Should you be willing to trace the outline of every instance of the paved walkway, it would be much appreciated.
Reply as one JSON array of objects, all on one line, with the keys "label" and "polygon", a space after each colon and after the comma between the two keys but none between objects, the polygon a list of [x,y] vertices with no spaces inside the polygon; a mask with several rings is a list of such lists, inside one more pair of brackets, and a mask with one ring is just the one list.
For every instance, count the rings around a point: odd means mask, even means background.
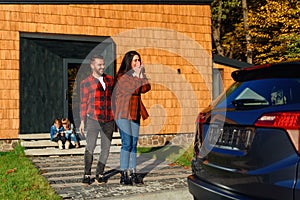
[{"label": "paved walkway", "polygon": [[[83,175],[83,155],[75,156],[36,157],[31,157],[32,162],[39,168],[42,174],[49,182],[56,192],[65,199],[84,200],[103,199],[108,200],[112,199],[120,200],[122,199],[127,200],[140,199],[148,200],[152,199],[177,200],[191,200],[192,196],[188,192],[186,178],[191,173],[190,169],[186,169],[180,166],[169,165],[170,163],[156,159],[148,155],[140,155],[137,159],[138,169],[138,173],[144,176],[144,180],[145,184],[141,186],[123,186],[119,184],[120,175],[117,171],[119,168],[119,153],[111,153],[108,160],[107,165],[105,170],[109,179],[106,184],[100,184],[95,181],[90,185],[86,185],[81,183]],[[93,173],[95,170],[98,156],[96,154],[93,165]]]}]

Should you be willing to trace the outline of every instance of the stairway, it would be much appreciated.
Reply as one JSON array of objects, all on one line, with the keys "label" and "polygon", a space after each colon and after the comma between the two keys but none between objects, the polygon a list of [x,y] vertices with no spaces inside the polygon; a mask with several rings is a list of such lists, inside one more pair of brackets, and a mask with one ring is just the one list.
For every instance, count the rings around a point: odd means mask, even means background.
[{"label": "stairway", "polygon": [[[20,134],[19,137],[21,144],[25,149],[25,155],[32,156],[52,156],[83,155],[84,153],[85,148],[86,144],[86,140],[82,139],[80,142],[80,148],[73,148],[60,150],[58,147],[57,143],[55,142],[50,141],[50,134],[48,133],[39,133],[35,134]],[[110,152],[116,152],[114,153],[120,152],[121,145],[121,141],[120,136],[118,132],[114,132],[110,150]],[[97,140],[97,145],[95,151],[96,152],[100,152],[100,136]]]},{"label": "stairway", "polygon": [[[119,200],[138,195],[138,199],[147,194],[163,194],[164,191],[172,192],[179,189],[187,191],[187,186],[186,177],[190,174],[190,170],[182,167],[174,165],[164,159],[160,159],[158,155],[154,157],[152,154],[140,154],[137,158],[137,171],[144,179],[145,184],[141,186],[124,186],[119,184],[120,178],[119,170],[121,142],[119,132],[114,132],[109,157],[105,169],[105,176],[109,179],[107,184],[102,184],[94,181],[89,185],[81,183],[84,170],[84,153],[86,141],[81,139],[81,148],[66,149],[60,150],[56,142],[51,142],[49,138],[49,133],[29,134],[20,134],[19,137],[22,146],[25,147],[25,153],[32,162],[39,170],[42,176],[44,176],[56,193],[64,199],[82,200],[83,199],[107,199],[105,200],[119,199]],[[98,137],[92,169],[92,179],[95,175],[95,171],[100,151],[100,139]],[[165,199],[165,195],[160,198]]]},{"label": "stairway", "polygon": [[[45,177],[51,186],[56,192],[60,196],[64,199],[81,200],[99,199],[106,200],[117,200],[126,199],[136,194],[140,197],[135,199],[143,199],[141,197],[147,194],[154,193],[158,194],[164,191],[174,191],[180,189],[187,189],[186,177],[190,174],[190,171],[180,166],[170,165],[165,161],[155,159],[140,155],[137,158],[138,173],[143,177],[145,184],[140,186],[126,186],[120,185],[119,163],[120,161],[119,153],[110,153],[105,170],[105,175],[109,181],[105,184],[94,181],[90,185],[82,184],[82,180],[84,169],[84,156],[41,156],[30,157],[31,160],[40,171],[41,175]],[[98,156],[95,157],[92,167],[92,178],[95,178],[95,172]],[[166,199],[163,195],[160,199]]]}]

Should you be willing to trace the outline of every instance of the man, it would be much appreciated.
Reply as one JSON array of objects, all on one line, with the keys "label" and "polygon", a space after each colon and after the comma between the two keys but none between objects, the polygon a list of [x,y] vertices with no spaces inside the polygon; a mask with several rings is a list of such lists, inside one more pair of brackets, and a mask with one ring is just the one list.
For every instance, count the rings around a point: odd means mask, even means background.
[{"label": "man", "polygon": [[111,75],[104,74],[105,64],[104,58],[98,54],[90,58],[91,75],[90,75],[80,83],[80,97],[81,101],[80,106],[80,111],[81,121],[79,129],[82,135],[84,136],[85,124],[87,128],[86,143],[84,158],[85,169],[84,167],[84,176],[82,182],[89,184],[91,183],[91,171],[93,160],[93,156],[99,132],[101,137],[101,151],[97,165],[96,172],[96,180],[99,182],[107,182],[107,180],[104,176],[104,169],[109,153],[114,127],[114,120],[111,105],[114,81]]}]

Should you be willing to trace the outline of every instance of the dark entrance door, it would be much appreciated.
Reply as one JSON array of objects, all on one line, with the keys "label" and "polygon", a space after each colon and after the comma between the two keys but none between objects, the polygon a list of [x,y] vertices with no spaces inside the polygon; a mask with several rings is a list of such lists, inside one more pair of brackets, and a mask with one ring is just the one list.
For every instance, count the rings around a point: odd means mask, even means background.
[{"label": "dark entrance door", "polygon": [[[77,129],[80,122],[80,82],[90,74],[90,70],[89,69],[90,67],[88,63],[80,61],[81,60],[71,59],[67,59],[63,62],[65,63],[66,70],[65,68],[66,76],[64,77],[66,96],[64,104],[64,116],[67,116],[73,124],[75,124]],[[87,69],[79,73],[80,67],[85,68]]]}]

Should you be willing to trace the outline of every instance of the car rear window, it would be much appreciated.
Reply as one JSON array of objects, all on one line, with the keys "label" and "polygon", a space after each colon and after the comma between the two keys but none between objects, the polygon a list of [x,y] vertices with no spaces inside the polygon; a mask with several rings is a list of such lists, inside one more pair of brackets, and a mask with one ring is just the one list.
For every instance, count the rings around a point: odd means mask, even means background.
[{"label": "car rear window", "polygon": [[288,78],[290,79],[282,78],[278,78],[274,79],[268,79],[254,80],[243,82],[237,82],[231,86],[217,104],[217,107],[222,107],[226,105],[226,107],[234,107],[247,108],[251,107],[272,106],[276,106],[289,104],[300,103],[300,78]]}]

